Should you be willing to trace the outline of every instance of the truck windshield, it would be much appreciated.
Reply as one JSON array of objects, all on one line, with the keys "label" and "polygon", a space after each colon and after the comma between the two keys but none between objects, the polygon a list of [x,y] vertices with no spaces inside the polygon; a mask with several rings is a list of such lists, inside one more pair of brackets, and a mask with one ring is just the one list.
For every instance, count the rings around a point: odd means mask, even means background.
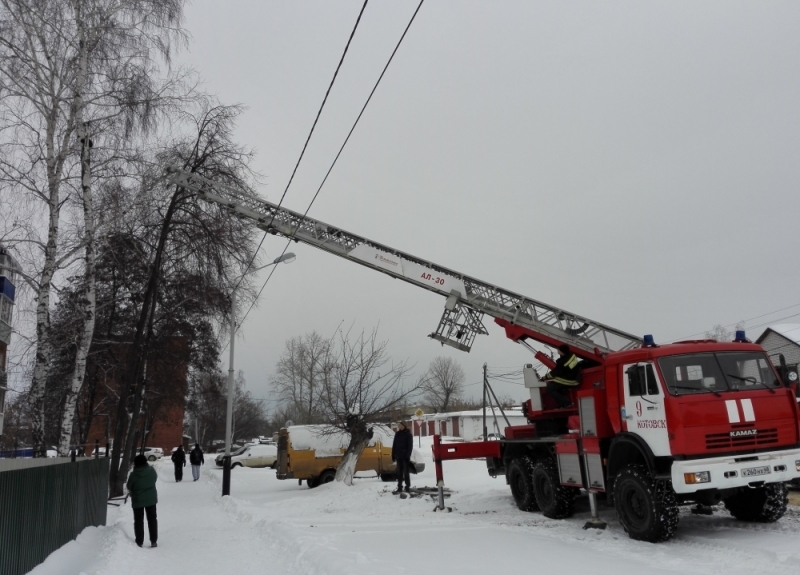
[{"label": "truck windshield", "polygon": [[674,395],[705,393],[718,393],[726,391],[747,390],[762,388],[772,389],[779,386],[779,382],[765,355],[757,352],[720,352],[666,357],[660,358],[658,362],[670,393]]}]

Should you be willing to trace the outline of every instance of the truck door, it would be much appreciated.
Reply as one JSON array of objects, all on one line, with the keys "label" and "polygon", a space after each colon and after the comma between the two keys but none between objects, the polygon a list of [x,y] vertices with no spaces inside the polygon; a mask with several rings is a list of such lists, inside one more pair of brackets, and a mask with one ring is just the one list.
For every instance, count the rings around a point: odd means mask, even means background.
[{"label": "truck door", "polygon": [[662,456],[671,455],[670,450],[664,400],[663,388],[659,383],[652,363],[639,363],[623,365],[624,408],[622,407],[622,417],[626,424],[628,432],[633,433],[644,439],[656,456]]}]

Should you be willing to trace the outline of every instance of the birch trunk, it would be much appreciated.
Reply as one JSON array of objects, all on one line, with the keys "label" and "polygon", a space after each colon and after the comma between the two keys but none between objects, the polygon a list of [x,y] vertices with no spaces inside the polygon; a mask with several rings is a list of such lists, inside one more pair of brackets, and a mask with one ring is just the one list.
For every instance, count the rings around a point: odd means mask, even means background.
[{"label": "birch trunk", "polygon": [[95,323],[96,289],[95,217],[93,203],[91,156],[92,142],[84,115],[84,94],[88,78],[89,56],[90,47],[87,43],[86,31],[78,4],[76,11],[79,39],[79,63],[74,100],[76,113],[75,120],[80,147],[81,177],[81,187],[84,213],[85,255],[83,296],[81,302],[83,309],[83,328],[79,336],[75,362],[65,400],[58,451],[61,456],[68,455],[71,443],[77,400],[84,381],[87,357],[92,341]]},{"label": "birch trunk", "polygon": [[36,326],[37,341],[34,368],[29,393],[29,399],[31,406],[31,423],[35,457],[44,457],[46,453],[44,434],[45,425],[44,398],[46,382],[48,377],[51,353],[50,295],[53,277],[58,267],[57,257],[61,201],[60,195],[64,164],[69,151],[69,142],[73,133],[75,106],[71,106],[69,115],[60,142],[55,141],[58,128],[59,112],[57,103],[49,111],[46,118],[45,140],[48,202],[48,234],[44,254],[44,260],[37,291]]},{"label": "birch trunk", "polygon": [[343,483],[348,486],[352,486],[355,470],[362,453],[368,444],[371,438],[367,431],[363,430],[355,431],[351,432],[351,440],[338,468],[336,473],[335,480]]}]

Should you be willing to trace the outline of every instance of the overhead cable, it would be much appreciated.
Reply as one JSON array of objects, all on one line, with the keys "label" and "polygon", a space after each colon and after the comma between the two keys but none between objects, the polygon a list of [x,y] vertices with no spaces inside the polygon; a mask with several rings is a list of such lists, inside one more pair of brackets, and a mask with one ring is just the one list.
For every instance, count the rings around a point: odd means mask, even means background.
[{"label": "overhead cable", "polygon": [[[355,121],[316,192],[308,206],[303,214],[303,219],[305,218],[313,205],[354,131],[385,74],[388,68],[416,17],[425,0],[420,0],[418,5],[390,56],[380,75]],[[242,324],[270,280],[277,266],[273,266],[273,268],[239,324]],[[289,246],[296,231],[300,229],[303,220],[301,220],[295,229],[295,231],[289,238],[281,254],[285,254]]]}]

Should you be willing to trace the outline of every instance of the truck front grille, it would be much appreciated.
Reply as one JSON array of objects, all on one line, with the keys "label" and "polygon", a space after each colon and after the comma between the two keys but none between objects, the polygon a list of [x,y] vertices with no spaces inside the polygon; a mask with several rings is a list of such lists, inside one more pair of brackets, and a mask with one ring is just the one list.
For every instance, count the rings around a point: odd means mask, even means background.
[{"label": "truck front grille", "polygon": [[770,429],[759,429],[755,435],[731,437],[730,432],[706,434],[706,448],[715,450],[722,449],[727,449],[750,448],[778,443],[778,432],[776,428]]}]

